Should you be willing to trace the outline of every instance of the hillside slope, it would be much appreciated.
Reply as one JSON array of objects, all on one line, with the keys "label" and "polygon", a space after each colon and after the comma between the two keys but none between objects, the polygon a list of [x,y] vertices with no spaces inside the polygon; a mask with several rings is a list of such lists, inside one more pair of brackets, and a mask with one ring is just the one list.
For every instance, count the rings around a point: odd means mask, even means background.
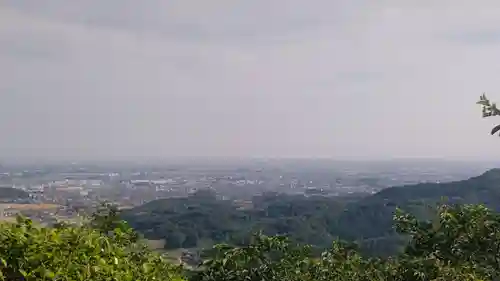
[{"label": "hillside slope", "polygon": [[310,198],[280,194],[268,194],[254,197],[253,209],[242,209],[228,201],[220,200],[213,198],[192,196],[185,198],[174,198],[157,200],[123,213],[123,218],[129,222],[131,226],[143,234],[149,239],[166,239],[166,248],[187,248],[203,246],[211,243],[226,242],[233,244],[246,244],[253,233],[261,230],[267,235],[283,234],[288,235],[298,242],[324,246],[329,246],[333,238],[331,229],[335,224],[337,217],[343,210],[347,201],[345,200],[322,197]]},{"label": "hillside slope", "polygon": [[428,206],[433,206],[437,203],[444,202],[451,204],[457,203],[476,204],[483,204],[497,211],[500,210],[500,169],[492,169],[480,175],[466,180],[443,183],[423,183],[414,185],[393,187],[385,189],[374,195],[366,197],[359,201],[349,205],[339,218],[338,223],[338,230],[341,237],[351,240],[360,239],[371,239],[389,235],[392,233],[392,216],[397,206],[398,207],[421,218],[427,218],[432,211]]}]

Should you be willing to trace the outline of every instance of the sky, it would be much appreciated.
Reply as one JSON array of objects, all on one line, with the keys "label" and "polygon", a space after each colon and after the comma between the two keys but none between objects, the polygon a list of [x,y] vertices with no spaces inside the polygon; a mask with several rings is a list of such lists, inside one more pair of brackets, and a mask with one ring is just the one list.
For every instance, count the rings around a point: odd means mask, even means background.
[{"label": "sky", "polygon": [[480,107],[474,104],[481,93],[486,92],[492,100],[500,100],[500,1],[364,0],[254,0],[250,1],[136,0],[1,0],[0,7],[0,159],[94,160],[162,159],[184,157],[313,157],[341,159],[437,158],[456,159],[497,159],[500,155],[500,138],[488,135],[490,130],[500,119],[482,119]]}]

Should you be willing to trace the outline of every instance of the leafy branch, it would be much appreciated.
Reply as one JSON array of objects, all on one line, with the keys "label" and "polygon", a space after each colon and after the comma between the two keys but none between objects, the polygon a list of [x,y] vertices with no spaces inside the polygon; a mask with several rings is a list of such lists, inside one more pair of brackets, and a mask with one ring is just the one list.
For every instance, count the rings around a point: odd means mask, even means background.
[{"label": "leafy branch", "polygon": [[[482,106],[482,116],[483,118],[500,115],[500,111],[497,107],[496,103],[492,103],[486,96],[484,92],[480,97],[479,101],[475,104],[478,104]],[[492,129],[491,134],[492,135],[500,131],[500,125],[497,125]]]}]

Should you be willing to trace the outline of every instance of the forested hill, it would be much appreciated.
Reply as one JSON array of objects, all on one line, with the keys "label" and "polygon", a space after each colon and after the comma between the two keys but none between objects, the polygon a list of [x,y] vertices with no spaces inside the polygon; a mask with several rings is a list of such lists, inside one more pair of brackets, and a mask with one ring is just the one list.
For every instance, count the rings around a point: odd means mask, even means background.
[{"label": "forested hill", "polygon": [[406,210],[421,218],[426,218],[428,214],[433,212],[428,206],[432,206],[439,202],[452,203],[484,204],[497,211],[500,210],[500,169],[492,169],[478,176],[466,180],[443,183],[422,183],[414,185],[392,187],[383,190],[376,194],[364,198],[352,204],[348,205],[345,211],[340,215],[338,223],[339,235],[347,239],[374,238],[389,235],[392,231],[392,216],[396,207]]},{"label": "forested hill", "polygon": [[346,240],[357,241],[370,253],[386,255],[398,250],[401,239],[393,230],[393,214],[397,206],[412,213],[421,218],[427,218],[432,210],[428,207],[446,199],[448,203],[482,203],[498,211],[500,204],[500,169],[494,169],[476,177],[461,181],[445,183],[426,183],[388,188],[376,194],[361,198],[304,197],[279,194],[270,194],[254,197],[253,208],[241,209],[228,201],[220,201],[209,195],[157,200],[126,212],[122,215],[135,229],[152,239],[165,239],[167,248],[187,248],[208,246],[212,243],[223,242],[239,245],[247,243],[251,233],[260,230],[267,234],[285,234],[297,242],[311,244],[321,248],[328,247],[333,239],[339,237]]},{"label": "forested hill", "polygon": [[471,203],[488,203],[488,199],[492,199],[494,204],[498,203],[500,198],[500,169],[492,169],[478,176],[466,180],[443,183],[423,183],[414,185],[393,187],[385,189],[372,196],[367,197],[358,203],[379,203],[383,200],[390,201],[397,204],[403,204],[407,202],[418,200],[429,200],[440,199],[440,197],[447,197],[449,200],[458,201],[464,200]]},{"label": "forested hill", "polygon": [[0,187],[0,200],[10,200],[21,199],[25,199],[29,198],[29,193],[26,192],[22,190],[10,187]]}]

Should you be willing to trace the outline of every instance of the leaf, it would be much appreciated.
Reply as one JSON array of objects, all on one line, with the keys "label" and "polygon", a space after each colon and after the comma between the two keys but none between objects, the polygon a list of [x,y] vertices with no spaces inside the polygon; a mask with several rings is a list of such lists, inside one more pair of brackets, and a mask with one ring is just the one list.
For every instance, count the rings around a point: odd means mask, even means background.
[{"label": "leaf", "polygon": [[54,279],[55,277],[55,273],[50,270],[46,269],[44,273],[45,277],[49,278],[50,279]]},{"label": "leaf", "polygon": [[500,131],[500,125],[498,125],[494,127],[491,132],[491,135],[493,135],[499,131]]}]

